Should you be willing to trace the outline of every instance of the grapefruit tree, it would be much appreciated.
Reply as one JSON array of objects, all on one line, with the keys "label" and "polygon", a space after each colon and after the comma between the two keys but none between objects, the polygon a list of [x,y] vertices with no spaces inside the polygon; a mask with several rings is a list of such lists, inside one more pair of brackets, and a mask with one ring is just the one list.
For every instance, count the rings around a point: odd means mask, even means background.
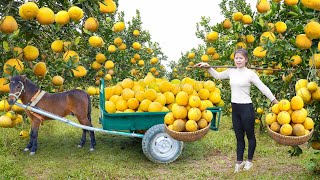
[{"label": "grapefruit tree", "polygon": [[[68,90],[74,88],[86,89],[90,86],[98,86],[101,78],[107,80],[109,84],[114,84],[127,77],[135,79],[143,77],[149,72],[152,72],[154,76],[162,76],[165,68],[161,65],[161,61],[165,61],[166,57],[162,52],[158,43],[151,41],[151,36],[148,31],[143,29],[139,10],[129,23],[124,21],[125,12],[117,12],[118,0],[105,0],[100,2],[92,0],[83,1],[79,0],[70,1],[64,0],[53,3],[50,1],[40,0],[31,2],[17,1],[11,1],[5,5],[3,2],[0,6],[4,8],[0,15],[2,18],[0,22],[1,29],[0,40],[3,46],[0,48],[1,58],[0,63],[2,68],[0,89],[1,93],[0,96],[2,100],[8,95],[7,78],[16,74],[26,74],[28,78],[33,81],[45,90],[49,92],[55,92]],[[98,98],[94,98],[95,103]]]}]

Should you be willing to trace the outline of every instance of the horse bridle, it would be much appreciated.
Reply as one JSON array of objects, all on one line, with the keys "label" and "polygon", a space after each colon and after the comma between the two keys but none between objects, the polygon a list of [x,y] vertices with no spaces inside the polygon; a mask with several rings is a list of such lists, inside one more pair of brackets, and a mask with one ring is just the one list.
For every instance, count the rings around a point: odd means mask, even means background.
[{"label": "horse bridle", "polygon": [[18,92],[13,93],[9,93],[9,96],[13,96],[17,99],[15,100],[18,100],[23,90],[24,91],[25,91],[24,86],[24,84],[20,81],[17,82],[21,83],[22,86],[20,91]]}]

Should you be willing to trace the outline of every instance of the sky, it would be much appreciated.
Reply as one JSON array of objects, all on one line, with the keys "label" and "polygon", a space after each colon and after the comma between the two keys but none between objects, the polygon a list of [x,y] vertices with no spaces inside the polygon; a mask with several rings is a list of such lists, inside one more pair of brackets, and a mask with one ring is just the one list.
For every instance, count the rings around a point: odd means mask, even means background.
[{"label": "sky", "polygon": [[[148,30],[151,35],[151,40],[154,42],[158,42],[164,54],[168,56],[168,61],[178,61],[182,52],[190,51],[192,48],[196,48],[200,44],[204,43],[202,40],[197,38],[195,34],[196,30],[196,23],[201,21],[201,16],[210,17],[211,21],[210,25],[214,25],[223,21],[224,17],[220,13],[219,4],[221,0],[156,0],[119,0],[119,4],[118,11],[125,11],[125,21],[131,21],[132,17],[136,15],[137,8],[140,12],[142,23],[142,30]],[[250,3],[251,7],[254,8],[257,0],[246,0],[246,2]]]}]

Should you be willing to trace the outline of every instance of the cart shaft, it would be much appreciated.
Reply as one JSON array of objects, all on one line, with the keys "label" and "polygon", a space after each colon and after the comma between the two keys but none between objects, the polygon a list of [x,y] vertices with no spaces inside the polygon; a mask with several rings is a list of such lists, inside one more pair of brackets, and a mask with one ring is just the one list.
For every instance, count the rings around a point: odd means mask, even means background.
[{"label": "cart shaft", "polygon": [[69,120],[65,118],[51,113],[43,110],[19,103],[15,102],[17,103],[14,104],[25,109],[29,111],[31,111],[47,117],[51,118],[75,127],[81,128],[86,130],[93,131],[103,132],[108,134],[125,136],[130,137],[134,137],[143,138],[144,135],[142,134],[131,133],[125,132],[113,131],[109,130],[105,130],[101,128],[97,128],[89,126],[82,125]]}]

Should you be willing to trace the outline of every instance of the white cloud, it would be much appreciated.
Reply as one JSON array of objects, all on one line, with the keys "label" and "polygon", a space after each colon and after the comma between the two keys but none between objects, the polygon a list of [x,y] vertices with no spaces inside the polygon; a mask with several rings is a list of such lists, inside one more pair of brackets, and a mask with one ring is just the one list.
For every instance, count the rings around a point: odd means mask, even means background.
[{"label": "white cloud", "polygon": [[[211,21],[211,25],[221,22],[224,18],[220,13],[219,4],[222,0],[198,0],[196,1],[180,0],[119,0],[119,4],[118,11],[125,11],[125,21],[130,21],[136,13],[137,8],[140,12],[142,23],[142,28],[149,31],[151,35],[152,41],[158,42],[163,51],[168,57],[168,61],[177,61],[181,55],[181,52],[185,52],[203,43],[202,40],[198,39],[195,34],[196,30],[196,23],[200,21],[202,16],[210,17]],[[255,6],[256,0],[246,0],[253,7]]]}]

